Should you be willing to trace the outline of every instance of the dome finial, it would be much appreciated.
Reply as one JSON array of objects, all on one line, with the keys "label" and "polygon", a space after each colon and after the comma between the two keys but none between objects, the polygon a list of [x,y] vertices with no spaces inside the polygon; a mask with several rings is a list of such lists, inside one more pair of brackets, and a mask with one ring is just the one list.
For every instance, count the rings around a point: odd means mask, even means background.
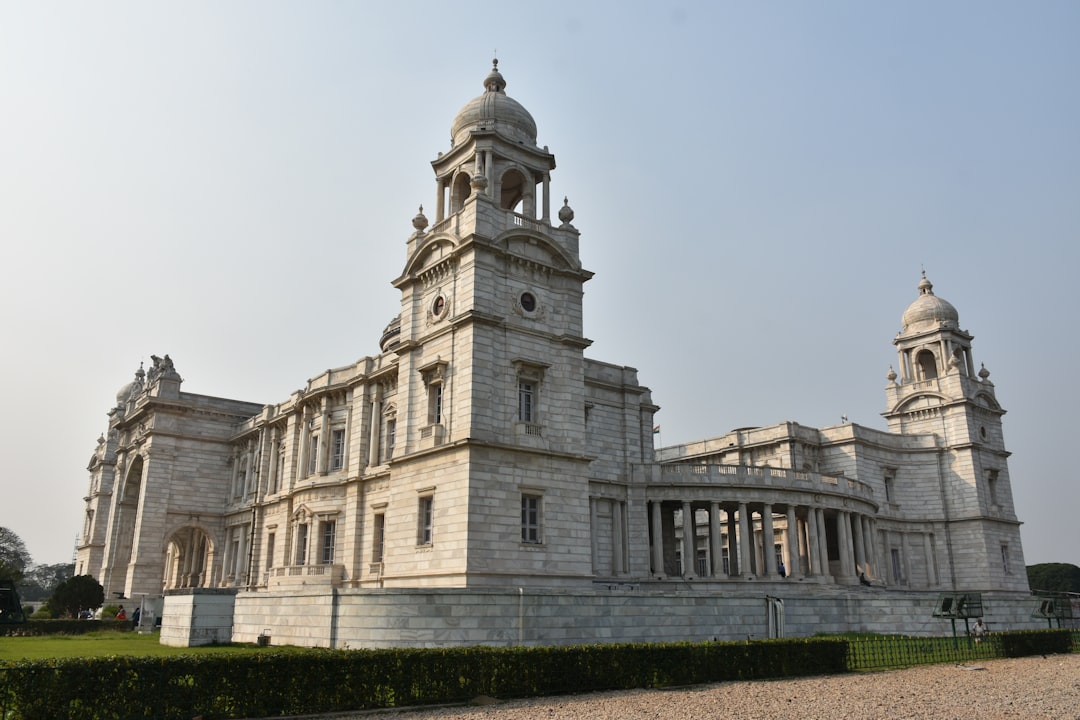
[{"label": "dome finial", "polygon": [[921,272],[922,277],[918,287],[920,295],[933,295],[932,290],[933,286],[926,276],[925,268],[923,268]]},{"label": "dome finial", "polygon": [[493,65],[492,69],[484,81],[485,91],[490,92],[503,93],[507,84],[498,69],[498,61],[497,57],[492,60]]}]

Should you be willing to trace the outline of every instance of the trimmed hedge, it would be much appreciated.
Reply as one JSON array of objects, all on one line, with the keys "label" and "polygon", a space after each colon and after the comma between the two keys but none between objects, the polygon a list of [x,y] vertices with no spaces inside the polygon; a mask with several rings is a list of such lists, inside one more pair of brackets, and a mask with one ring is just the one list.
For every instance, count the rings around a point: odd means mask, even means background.
[{"label": "trimmed hedge", "polygon": [[1004,656],[1011,658],[1042,654],[1068,653],[1073,650],[1072,631],[1062,629],[1011,633],[1000,634],[1000,643]]},{"label": "trimmed hedge", "polygon": [[481,695],[505,698],[846,672],[847,645],[843,640],[815,638],[747,643],[645,644],[497,648],[489,647],[337,651],[323,650],[270,650],[250,656],[201,655],[164,658],[108,658],[21,662],[0,666],[0,717],[24,720],[124,720],[149,717],[171,720],[282,716],[459,702]]},{"label": "trimmed hedge", "polygon": [[0,625],[0,637],[59,635],[77,635],[100,631],[124,631],[132,629],[132,624],[130,620],[82,620],[70,619],[56,620],[28,620],[22,623],[6,625]]}]

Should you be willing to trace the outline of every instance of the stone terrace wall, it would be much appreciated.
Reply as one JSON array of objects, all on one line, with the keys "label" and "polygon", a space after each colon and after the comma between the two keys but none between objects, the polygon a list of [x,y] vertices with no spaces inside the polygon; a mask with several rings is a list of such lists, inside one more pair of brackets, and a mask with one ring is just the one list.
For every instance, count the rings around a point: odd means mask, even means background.
[{"label": "stone terrace wall", "polygon": [[[822,633],[859,632],[941,635],[951,633],[950,621],[931,617],[937,592],[892,592],[876,588],[799,587],[796,594],[786,582],[755,584],[754,589],[718,593],[702,590],[669,591],[668,595],[635,587],[613,586],[610,591],[558,592],[525,589],[504,591],[430,590],[364,590],[314,591],[307,594],[244,591],[237,595],[232,637],[235,642],[253,642],[268,629],[272,644],[343,648],[430,647],[466,645],[543,645],[609,642],[642,642],[764,639],[770,635],[766,595],[783,599],[785,637],[802,637]],[[985,616],[991,631],[1045,628],[1045,621],[1030,619],[1036,601],[1025,593],[984,594]]]}]

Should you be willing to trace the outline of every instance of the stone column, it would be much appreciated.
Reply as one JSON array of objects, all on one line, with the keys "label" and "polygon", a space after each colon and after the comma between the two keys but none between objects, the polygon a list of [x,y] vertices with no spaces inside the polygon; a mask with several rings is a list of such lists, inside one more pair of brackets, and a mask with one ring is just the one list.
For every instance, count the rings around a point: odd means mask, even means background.
[{"label": "stone column", "polygon": [[694,578],[696,574],[696,532],[694,520],[694,513],[689,502],[683,500],[682,507],[683,524],[682,535],[682,576],[689,579]]},{"label": "stone column", "polygon": [[910,587],[911,583],[910,567],[909,560],[910,556],[909,541],[909,534],[906,532],[900,532],[901,557],[901,561],[903,572],[903,584]]},{"label": "stone column", "polygon": [[543,175],[542,204],[542,220],[545,222],[550,224],[550,173],[545,171]]},{"label": "stone column", "polygon": [[[354,408],[350,397],[347,396],[347,404],[346,417],[344,431],[344,444],[342,462],[342,469],[348,472],[350,470],[352,451],[352,446],[353,412]],[[353,394],[350,391],[349,395]]]},{"label": "stone column", "polygon": [[371,423],[369,431],[368,466],[373,467],[379,464],[380,431],[381,427],[381,399],[382,395],[381,388],[377,386],[373,391],[371,405]]},{"label": "stone column", "polygon": [[[591,546],[591,557],[593,573],[597,574],[601,573],[597,532],[599,527],[599,512],[598,505],[599,499],[595,498],[589,498],[590,521],[592,532],[590,533],[592,537]],[[612,538],[613,543],[615,538]]]},{"label": "stone column", "polygon": [[254,444],[252,440],[248,440],[246,446],[245,453],[247,462],[246,462],[242,488],[242,495],[245,497],[253,492],[253,487],[255,456]]},{"label": "stone column", "polygon": [[722,561],[722,542],[719,513],[720,513],[720,507],[719,503],[714,501],[710,503],[709,516],[709,542],[711,566],[711,576],[715,579],[721,577],[723,572]]},{"label": "stone column", "polygon": [[493,151],[489,150],[484,152],[485,171],[487,182],[486,194],[492,198],[497,198],[495,182],[493,155]]},{"label": "stone column", "polygon": [[877,568],[886,566],[879,565],[881,559],[878,555],[877,538],[877,522],[872,518],[866,515],[866,560],[869,564],[871,570],[865,574],[871,578],[877,575]]},{"label": "stone column", "polygon": [[729,564],[728,577],[740,577],[741,569],[739,551],[740,544],[737,537],[737,525],[735,515],[732,511],[727,511],[728,541],[728,554]]},{"label": "stone column", "polygon": [[748,513],[747,504],[743,502],[738,503],[739,547],[739,572],[741,576],[746,577],[750,575],[750,550],[752,546],[752,539],[751,532],[747,518]]},{"label": "stone column", "polygon": [[661,502],[653,499],[651,511],[652,533],[653,544],[652,549],[652,554],[653,576],[661,578],[665,577],[664,566],[663,539],[663,528],[661,508]]},{"label": "stone column", "polygon": [[813,527],[815,523],[813,521],[813,509],[805,506],[804,511],[804,516],[801,520],[801,536],[805,543],[804,549],[804,553],[806,561],[806,576],[813,576],[818,574],[818,561],[815,554],[817,546],[814,537]]},{"label": "stone column", "polygon": [[275,493],[278,489],[279,478],[278,473],[281,450],[280,443],[280,428],[276,426],[271,429],[271,446],[267,493]]},{"label": "stone column", "polygon": [[787,527],[786,540],[786,545],[788,558],[787,567],[788,576],[797,579],[802,577],[799,543],[798,521],[796,517],[794,505],[788,504],[786,512]]},{"label": "stone column", "polygon": [[865,540],[863,529],[863,516],[860,514],[856,514],[853,519],[854,540],[855,552],[856,571],[866,573]]},{"label": "stone column", "polygon": [[437,193],[437,197],[435,219],[436,224],[442,221],[445,216],[445,181],[441,178],[436,177]]},{"label": "stone column", "polygon": [[818,535],[818,546],[819,566],[821,569],[820,575],[827,578],[831,573],[829,565],[828,553],[827,536],[825,525],[824,510],[819,507],[813,510],[815,518],[817,537]]},{"label": "stone column", "polygon": [[932,537],[932,533],[924,533],[923,537],[927,575],[928,587],[933,587],[937,585],[937,580],[934,565]]},{"label": "stone column", "polygon": [[844,512],[844,540],[847,545],[846,562],[846,577],[853,578],[857,576],[857,572],[855,560],[857,549],[854,541],[853,528],[853,513],[849,512]]},{"label": "stone column", "polygon": [[768,578],[774,578],[778,573],[775,552],[775,534],[773,525],[772,510],[772,505],[768,503],[764,503],[762,511],[762,547],[764,575]]},{"label": "stone column", "polygon": [[328,395],[322,398],[321,405],[320,425],[319,436],[317,462],[317,470],[319,475],[326,475],[328,471],[328,461],[330,442],[329,436],[330,432],[329,413],[330,399]]},{"label": "stone column", "polygon": [[613,535],[612,542],[613,556],[612,558],[614,575],[622,575],[625,571],[624,547],[625,543],[624,518],[623,519],[625,503],[618,501],[611,501],[612,509],[612,517]]}]

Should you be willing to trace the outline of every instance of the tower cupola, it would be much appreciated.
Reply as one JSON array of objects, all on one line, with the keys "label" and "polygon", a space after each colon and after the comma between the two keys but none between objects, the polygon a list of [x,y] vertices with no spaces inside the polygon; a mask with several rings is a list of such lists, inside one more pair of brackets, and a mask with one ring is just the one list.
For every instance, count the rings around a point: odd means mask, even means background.
[{"label": "tower cupola", "polygon": [[492,130],[516,142],[528,143],[530,147],[536,146],[537,126],[531,114],[519,103],[505,93],[506,81],[498,70],[498,59],[493,59],[493,68],[484,81],[485,93],[471,100],[459,111],[452,124],[451,130],[452,144],[456,146],[467,140],[472,130]]},{"label": "tower cupola", "polygon": [[911,303],[902,316],[903,333],[936,328],[940,324],[954,328],[959,328],[959,317],[956,308],[951,304],[933,293],[933,285],[927,278],[924,271],[918,287],[919,295],[915,301]]}]

